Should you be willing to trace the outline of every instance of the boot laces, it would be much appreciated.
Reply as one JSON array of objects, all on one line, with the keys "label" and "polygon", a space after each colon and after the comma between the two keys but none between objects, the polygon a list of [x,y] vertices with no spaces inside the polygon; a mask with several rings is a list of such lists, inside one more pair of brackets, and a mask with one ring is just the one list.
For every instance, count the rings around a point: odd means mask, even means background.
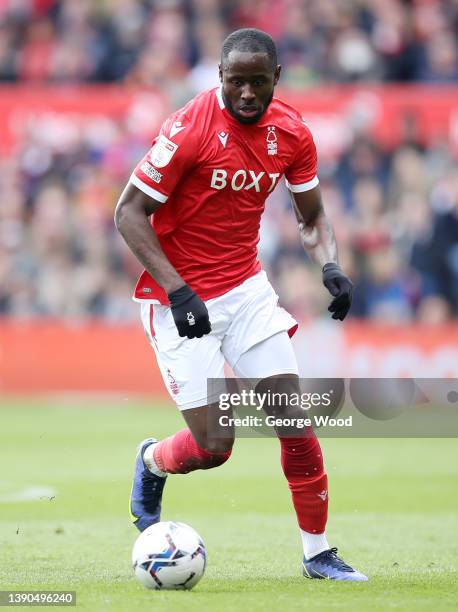
[{"label": "boot laces", "polygon": [[322,553],[322,559],[327,557],[331,561],[333,566],[342,571],[347,572],[354,572],[353,568],[347,564],[337,555],[337,551],[338,551],[337,547],[334,547]]}]

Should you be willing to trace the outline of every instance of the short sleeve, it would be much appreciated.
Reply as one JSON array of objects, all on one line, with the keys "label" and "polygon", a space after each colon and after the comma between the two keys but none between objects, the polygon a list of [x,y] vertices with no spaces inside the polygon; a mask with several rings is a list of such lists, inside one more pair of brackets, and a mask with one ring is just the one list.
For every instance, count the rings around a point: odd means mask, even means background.
[{"label": "short sleeve", "polygon": [[319,181],[317,175],[317,153],[315,144],[310,129],[302,122],[300,128],[300,141],[297,148],[297,154],[292,163],[285,172],[286,185],[290,191],[294,193],[303,192],[312,189],[318,185]]},{"label": "short sleeve", "polygon": [[190,170],[196,163],[198,150],[195,129],[192,124],[182,117],[174,115],[165,121],[161,128],[159,135],[154,139],[151,148],[136,166],[130,178],[130,182],[146,194],[164,204],[178,183]]}]

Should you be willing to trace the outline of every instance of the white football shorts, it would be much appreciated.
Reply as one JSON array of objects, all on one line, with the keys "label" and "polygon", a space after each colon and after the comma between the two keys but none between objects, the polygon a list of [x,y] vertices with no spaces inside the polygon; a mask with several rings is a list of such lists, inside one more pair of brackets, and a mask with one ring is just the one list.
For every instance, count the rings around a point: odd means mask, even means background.
[{"label": "white football shorts", "polygon": [[[294,318],[278,304],[278,297],[263,270],[221,296],[205,301],[212,328],[211,333],[200,338],[188,339],[179,336],[170,307],[145,301],[141,303],[141,318],[148,339],[156,354],[158,364],[165,384],[171,396],[181,410],[207,405],[207,379],[212,378],[224,378],[225,360],[238,377],[261,378],[282,374],[298,374],[297,365],[292,345],[286,332],[293,333],[298,325]],[[249,350],[253,355],[246,355]],[[241,368],[237,368],[239,360]]]}]

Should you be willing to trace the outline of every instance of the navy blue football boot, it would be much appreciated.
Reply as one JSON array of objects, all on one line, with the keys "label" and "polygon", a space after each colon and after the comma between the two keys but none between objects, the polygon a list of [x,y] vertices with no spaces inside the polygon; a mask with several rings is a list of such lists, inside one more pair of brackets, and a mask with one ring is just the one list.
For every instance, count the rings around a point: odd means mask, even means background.
[{"label": "navy blue football boot", "polygon": [[368,577],[354,569],[345,563],[341,558],[337,556],[337,548],[332,548],[322,552],[308,560],[304,557],[303,564],[303,573],[304,577],[314,579],[324,579],[348,581],[367,581]]},{"label": "navy blue football boot", "polygon": [[150,445],[158,441],[153,438],[149,438],[140,443],[136,459],[134,476],[130,500],[130,512],[131,518],[134,524],[140,531],[144,531],[149,526],[160,521],[161,505],[162,495],[166,477],[161,477],[154,474],[150,471],[144,462],[143,455],[146,448]]}]

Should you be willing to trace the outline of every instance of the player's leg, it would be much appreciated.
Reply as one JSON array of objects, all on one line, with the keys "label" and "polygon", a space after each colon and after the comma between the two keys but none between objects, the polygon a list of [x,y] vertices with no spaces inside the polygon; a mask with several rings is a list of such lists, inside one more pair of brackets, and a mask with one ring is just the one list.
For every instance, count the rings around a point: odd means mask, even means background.
[{"label": "player's leg", "polygon": [[210,469],[222,465],[230,456],[234,440],[234,432],[232,427],[221,427],[218,421],[219,411],[215,405],[211,404],[195,408],[183,410],[182,414],[188,426],[169,437],[153,445],[145,451],[144,456],[147,466],[154,471],[159,471],[165,474],[184,474],[199,469]]},{"label": "player's leg", "polygon": [[[298,370],[296,358],[287,332],[298,327],[296,321],[283,309],[278,306],[278,297],[267,279],[265,273],[260,273],[241,285],[238,291],[232,292],[232,300],[227,304],[227,308],[232,309],[232,323],[223,340],[222,349],[224,355],[238,377],[261,380],[280,375],[289,392],[298,391]],[[287,435],[282,436],[280,431],[280,441],[282,453],[282,465],[290,486],[299,524],[303,533],[304,553],[309,556],[328,547],[324,533],[327,514],[327,487],[321,452],[318,442],[314,436],[305,436],[297,441]],[[300,408],[289,405],[291,416],[304,418],[303,412]]]},{"label": "player's leg", "polygon": [[[311,429],[297,429],[286,427],[277,427],[276,431],[281,445],[281,465],[291,491],[292,499],[301,533],[305,556],[309,558],[329,548],[325,533],[328,506],[327,477],[324,468],[322,454],[318,440]],[[257,385],[256,392],[265,393],[267,397],[291,397],[295,394],[300,394],[296,358],[288,334],[284,331],[262,341],[249,349],[241,355],[234,367],[237,377],[261,379]],[[304,419],[304,410],[295,403],[283,401],[280,406],[274,401],[264,407],[267,413],[277,418],[300,419]]]},{"label": "player's leg", "polygon": [[220,466],[228,460],[231,454],[234,438],[230,428],[225,427],[220,436],[216,433],[216,428],[212,421],[212,416],[218,413],[213,404],[182,412],[188,427],[180,430],[174,434],[160,441],[150,437],[141,443],[137,454],[135,471],[130,503],[131,519],[141,532],[152,524],[160,520],[162,494],[166,477],[170,474],[184,474],[201,469],[210,469]]},{"label": "player's leg", "polygon": [[[168,474],[186,473],[198,469],[209,469],[221,465],[229,458],[233,442],[233,432],[227,426],[220,433],[214,419],[215,412],[208,405],[207,378],[224,378],[224,359],[221,352],[219,336],[213,333],[200,339],[188,339],[179,337],[169,308],[142,304],[142,320],[146,334],[155,352],[164,383],[183,414],[188,427],[159,442],[153,438],[148,438],[140,444],[137,456],[130,504],[131,518],[140,531],[160,520],[162,492]],[[216,314],[213,322],[217,331],[218,321]]]},{"label": "player's leg", "polygon": [[[304,410],[294,401],[285,401],[284,397],[291,398],[300,396],[301,392],[297,371],[296,360],[291,342],[286,332],[280,332],[258,343],[243,353],[234,366],[235,374],[242,378],[261,378],[256,387],[256,392],[274,400],[265,403],[265,411],[289,424],[275,428],[281,445],[281,464],[290,489],[303,543],[304,557],[303,569],[305,577],[360,581],[368,579],[343,562],[336,554],[336,549],[330,549],[325,533],[328,507],[328,495],[327,476],[324,469],[321,447],[311,428],[299,429],[293,424],[304,418]],[[281,373],[283,367],[285,374]]]}]

